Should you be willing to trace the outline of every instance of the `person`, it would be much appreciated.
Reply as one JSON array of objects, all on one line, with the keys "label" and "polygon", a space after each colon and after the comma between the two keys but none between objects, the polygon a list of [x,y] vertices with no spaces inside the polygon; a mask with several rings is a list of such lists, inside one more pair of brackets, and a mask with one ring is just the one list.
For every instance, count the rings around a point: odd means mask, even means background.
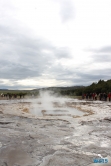
[{"label": "person", "polygon": [[111,101],[111,93],[110,91],[108,95],[109,101]]},{"label": "person", "polygon": [[88,100],[88,92],[86,95],[86,99]]},{"label": "person", "polygon": [[103,102],[104,98],[103,93],[101,93],[101,99]]},{"label": "person", "polygon": [[99,92],[98,98],[99,96],[99,100],[101,100],[101,94]]},{"label": "person", "polygon": [[107,101],[107,95],[108,94],[104,93],[104,100]]},{"label": "person", "polygon": [[91,101],[92,97],[92,93],[89,94],[89,98]]},{"label": "person", "polygon": [[1,93],[1,97],[4,97],[4,95],[5,94]]},{"label": "person", "polygon": [[9,99],[12,99],[12,94],[9,94]]},{"label": "person", "polygon": [[95,100],[97,100],[97,93],[95,93]]},{"label": "person", "polygon": [[84,94],[82,94],[82,99],[84,99]]},{"label": "person", "polygon": [[95,93],[93,93],[92,95],[93,101],[95,98]]},{"label": "person", "polygon": [[84,99],[86,99],[86,94],[84,94]]}]

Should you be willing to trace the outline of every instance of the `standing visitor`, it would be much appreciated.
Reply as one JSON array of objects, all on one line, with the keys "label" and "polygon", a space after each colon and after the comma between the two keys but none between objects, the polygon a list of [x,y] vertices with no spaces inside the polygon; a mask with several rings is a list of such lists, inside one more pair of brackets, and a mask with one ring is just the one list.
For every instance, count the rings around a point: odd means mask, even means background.
[{"label": "standing visitor", "polygon": [[97,93],[95,93],[95,100],[97,100]]},{"label": "standing visitor", "polygon": [[108,95],[109,101],[111,101],[111,93],[110,91]]},{"label": "standing visitor", "polygon": [[89,94],[89,99],[92,99],[92,93]]},{"label": "standing visitor", "polygon": [[93,101],[95,98],[95,93],[93,93],[92,95]]},{"label": "standing visitor", "polygon": [[84,99],[84,94],[82,94],[82,99]]},{"label": "standing visitor", "polygon": [[104,98],[106,102],[107,100],[107,95],[108,94],[104,93]]},{"label": "standing visitor", "polygon": [[86,99],[88,100],[88,92],[86,95]]}]

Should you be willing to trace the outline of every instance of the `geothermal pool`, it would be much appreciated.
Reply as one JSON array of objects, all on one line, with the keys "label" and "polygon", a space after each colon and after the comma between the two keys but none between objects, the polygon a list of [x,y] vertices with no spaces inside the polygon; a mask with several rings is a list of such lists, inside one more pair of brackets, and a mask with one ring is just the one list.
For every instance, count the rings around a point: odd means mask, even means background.
[{"label": "geothermal pool", "polygon": [[[31,115],[32,114],[38,116],[62,116],[60,117],[65,116],[83,116],[85,113],[81,111],[80,110],[73,107],[73,105],[68,104],[71,103],[72,102],[71,99],[61,98],[54,98],[54,97],[50,99],[49,98],[45,99],[47,98],[41,98],[27,99],[5,100],[0,100],[0,105],[4,105],[5,107],[10,108],[11,105],[11,110],[9,110],[9,112],[13,111],[15,105],[17,106],[18,104],[19,110],[23,111],[21,110],[23,109],[27,109]],[[68,101],[69,103],[67,103]]]},{"label": "geothermal pool", "polygon": [[33,108],[30,110],[32,114],[40,116],[81,116],[85,114],[81,111],[75,108],[72,108],[64,105],[60,107],[58,106],[54,107],[56,106],[53,106],[53,102],[52,105],[44,106],[41,102],[41,105],[39,105],[36,103],[32,104],[32,106]]},{"label": "geothermal pool", "polygon": [[[69,98],[65,98],[58,96],[51,95],[51,93],[49,92],[44,92],[42,93],[41,93],[39,98],[35,99],[34,99],[30,102],[32,103],[31,106],[32,106],[30,111],[31,111],[32,114],[40,116],[83,116],[84,114],[84,112],[80,111],[81,110],[75,108],[75,105],[72,104],[72,101],[75,101]],[[80,101],[78,100],[74,100],[78,103]]]}]

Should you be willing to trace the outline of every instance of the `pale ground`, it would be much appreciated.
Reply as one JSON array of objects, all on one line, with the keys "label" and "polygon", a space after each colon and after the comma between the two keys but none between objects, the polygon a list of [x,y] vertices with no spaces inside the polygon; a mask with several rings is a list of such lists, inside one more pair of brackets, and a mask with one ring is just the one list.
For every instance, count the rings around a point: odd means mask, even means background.
[{"label": "pale ground", "polygon": [[97,164],[93,163],[93,159],[98,158],[101,156],[108,159],[108,164],[98,164],[103,165],[111,166],[111,102],[87,101],[83,101],[72,99],[54,98],[50,100],[41,98],[39,99],[34,99],[8,100],[0,101],[0,166],[94,166],[98,166]]}]

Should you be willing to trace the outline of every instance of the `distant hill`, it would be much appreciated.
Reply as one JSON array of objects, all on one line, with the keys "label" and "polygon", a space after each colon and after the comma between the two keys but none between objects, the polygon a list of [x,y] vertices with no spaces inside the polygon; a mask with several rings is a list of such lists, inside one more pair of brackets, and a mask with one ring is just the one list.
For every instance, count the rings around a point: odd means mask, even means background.
[{"label": "distant hill", "polygon": [[51,90],[55,91],[58,90],[56,91],[61,90],[72,90],[82,88],[86,86],[71,86],[69,87],[49,87],[45,88],[33,89],[34,91],[39,90]]},{"label": "distant hill", "polygon": [[44,88],[34,89],[32,90],[34,93],[38,91],[38,92],[41,91],[52,91],[53,94],[64,95],[75,96],[76,95],[75,91],[77,90],[77,92],[80,88],[81,89],[85,88],[85,86],[71,86],[69,87],[50,87]]}]

